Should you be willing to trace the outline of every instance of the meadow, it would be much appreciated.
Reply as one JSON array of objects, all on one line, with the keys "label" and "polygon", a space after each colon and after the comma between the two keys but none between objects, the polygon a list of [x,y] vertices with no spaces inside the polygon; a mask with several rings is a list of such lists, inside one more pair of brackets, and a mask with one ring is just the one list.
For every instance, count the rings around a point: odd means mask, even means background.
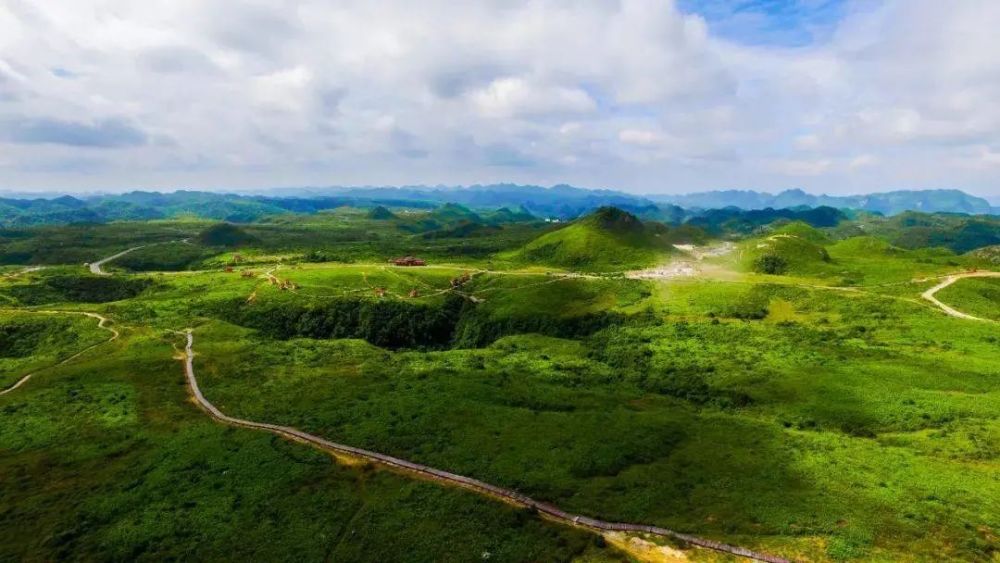
[{"label": "meadow", "polygon": [[[188,399],[179,357],[184,329],[193,328],[199,381],[206,396],[229,415],[295,427],[329,439],[481,479],[595,518],[659,525],[800,561],[993,560],[1000,551],[1000,334],[995,323],[952,318],[919,296],[943,275],[984,265],[973,256],[938,248],[903,249],[881,238],[791,224],[738,240],[734,253],[706,258],[699,275],[636,280],[609,269],[615,260],[588,261],[588,252],[609,253],[616,244],[635,245],[627,266],[691,258],[657,241],[671,230],[613,226],[596,249],[565,244],[565,230],[532,223],[507,225],[470,238],[445,226],[413,232],[431,218],[375,219],[356,209],[299,218],[280,216],[242,227],[246,243],[214,246],[199,239],[208,224],[192,222],[151,223],[136,244],[161,242],[109,264],[114,276],[90,276],[77,262],[97,259],[98,243],[62,251],[74,262],[2,279],[0,295],[8,304],[0,323],[0,389],[26,371],[49,366],[27,386],[0,397],[0,560],[104,559],[412,560],[597,561],[639,559],[589,532],[547,522],[525,510],[366,464],[352,464],[266,434],[220,426]],[[997,320],[1000,304],[995,279],[965,279],[939,292],[938,299],[969,313]],[[96,310],[113,320],[123,337],[60,367],[55,362],[106,337],[93,319],[31,313],[40,310]],[[385,261],[404,252],[429,259],[428,267],[396,267]],[[687,558],[716,559],[709,551],[685,549]],[[114,240],[125,228],[115,224],[100,240]],[[108,255],[134,244],[122,239]],[[29,237],[17,248],[41,247]],[[34,237],[55,236],[45,226]]]}]

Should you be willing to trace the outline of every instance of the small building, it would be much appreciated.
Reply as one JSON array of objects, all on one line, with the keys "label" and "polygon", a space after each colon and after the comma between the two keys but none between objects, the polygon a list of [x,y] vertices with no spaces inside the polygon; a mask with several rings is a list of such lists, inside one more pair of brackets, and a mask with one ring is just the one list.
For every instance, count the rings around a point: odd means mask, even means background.
[{"label": "small building", "polygon": [[399,258],[394,259],[390,262],[397,266],[425,266],[427,261],[411,256],[406,256]]}]

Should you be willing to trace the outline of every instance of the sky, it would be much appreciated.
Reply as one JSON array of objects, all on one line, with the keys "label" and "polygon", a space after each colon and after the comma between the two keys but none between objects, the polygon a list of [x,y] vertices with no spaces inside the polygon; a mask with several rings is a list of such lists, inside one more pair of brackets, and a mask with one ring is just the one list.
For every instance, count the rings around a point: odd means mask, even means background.
[{"label": "sky", "polygon": [[510,182],[550,185],[560,183],[646,193],[676,193],[733,188],[775,191],[788,188],[836,194],[923,188],[958,188],[996,200],[1000,195],[1000,4],[994,0],[449,0],[143,0],[0,0],[0,189],[76,191],[191,188],[218,189],[347,185],[462,184]]}]

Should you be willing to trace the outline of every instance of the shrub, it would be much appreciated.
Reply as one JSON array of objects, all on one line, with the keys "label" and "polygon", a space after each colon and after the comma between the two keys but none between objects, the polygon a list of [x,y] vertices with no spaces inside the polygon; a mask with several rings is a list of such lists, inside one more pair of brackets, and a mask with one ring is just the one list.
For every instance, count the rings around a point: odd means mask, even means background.
[{"label": "shrub", "polygon": [[753,264],[753,271],[760,273],[774,275],[781,275],[788,271],[788,261],[783,257],[772,254],[766,254],[757,258]]}]

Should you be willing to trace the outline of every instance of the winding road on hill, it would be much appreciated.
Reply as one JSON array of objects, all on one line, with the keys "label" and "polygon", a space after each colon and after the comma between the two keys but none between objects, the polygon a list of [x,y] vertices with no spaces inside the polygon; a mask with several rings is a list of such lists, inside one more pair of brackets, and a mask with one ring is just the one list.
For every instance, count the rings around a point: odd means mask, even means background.
[{"label": "winding road on hill", "polygon": [[112,275],[110,273],[106,272],[102,269],[102,266],[107,263],[115,260],[134,251],[144,248],[146,246],[137,246],[123,251],[111,256],[89,264],[90,273],[97,275],[104,276]]},{"label": "winding road on hill", "polygon": [[989,319],[985,319],[964,313],[953,308],[947,305],[936,298],[936,293],[962,279],[968,278],[985,277],[1000,277],[1000,272],[985,272],[972,272],[950,275],[945,278],[942,282],[926,291],[922,294],[922,298],[930,302],[947,314],[953,317],[970,320],[989,322],[994,322]]},{"label": "winding road on hill", "polygon": [[96,313],[72,311],[29,311],[17,310],[17,312],[24,313],[48,314],[55,315],[81,315],[97,319],[99,328],[109,331],[112,335],[108,340],[94,344],[70,356],[55,364],[35,370],[35,371],[24,376],[11,386],[1,391],[0,396],[10,393],[28,382],[33,376],[42,371],[66,364],[97,347],[111,342],[117,339],[120,335],[116,329],[106,326],[110,321],[105,317]]},{"label": "winding road on hill", "polygon": [[768,563],[789,563],[786,559],[659,527],[635,524],[608,522],[566,512],[551,504],[535,500],[518,492],[488,484],[482,481],[375,452],[333,442],[291,427],[239,419],[225,414],[205,398],[198,383],[194,369],[194,337],[192,329],[186,331],[186,342],[184,358],[184,370],[190,391],[198,405],[217,421],[233,426],[264,431],[332,453],[363,459],[430,480],[470,490],[536,511],[548,519],[601,532],[624,532],[643,533],[680,540],[699,547]]}]

